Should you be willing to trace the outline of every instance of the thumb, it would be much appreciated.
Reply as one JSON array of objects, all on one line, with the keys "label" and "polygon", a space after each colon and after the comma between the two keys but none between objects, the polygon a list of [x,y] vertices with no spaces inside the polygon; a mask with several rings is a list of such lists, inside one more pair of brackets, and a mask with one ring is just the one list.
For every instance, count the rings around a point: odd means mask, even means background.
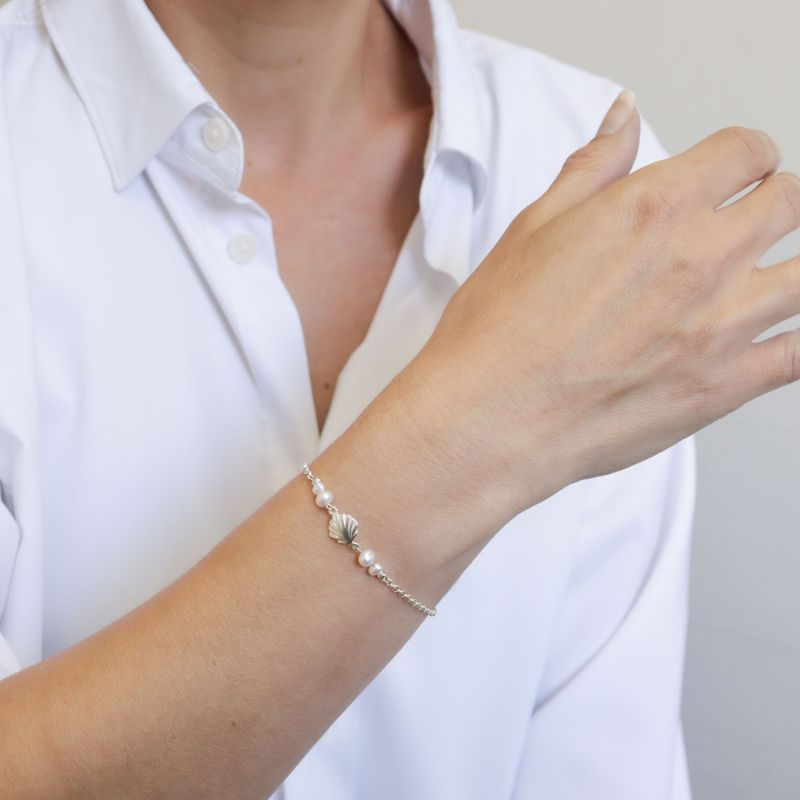
[{"label": "thumb", "polygon": [[640,133],[640,118],[635,105],[635,95],[625,88],[617,97],[608,110],[592,140],[569,156],[555,180],[546,192],[530,206],[528,213],[534,229],[540,227],[554,217],[588,198],[596,192],[629,173],[637,155]]}]

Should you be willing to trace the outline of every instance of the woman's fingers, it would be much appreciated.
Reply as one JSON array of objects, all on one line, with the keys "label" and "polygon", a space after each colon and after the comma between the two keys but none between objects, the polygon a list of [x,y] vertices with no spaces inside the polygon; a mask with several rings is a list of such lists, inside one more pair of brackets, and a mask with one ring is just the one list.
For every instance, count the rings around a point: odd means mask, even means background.
[{"label": "woman's fingers", "polygon": [[745,352],[741,364],[740,375],[736,382],[745,393],[745,397],[736,399],[745,402],[780,387],[800,380],[800,329],[795,329],[781,332],[751,345]]},{"label": "woman's fingers", "polygon": [[674,190],[686,198],[692,198],[713,208],[717,208],[743,189],[775,171],[780,163],[780,152],[771,137],[759,130],[742,127],[728,127],[715,132],[692,147],[670,159],[654,164],[651,168],[670,172],[670,180]]},{"label": "woman's fingers", "polygon": [[735,240],[737,257],[746,264],[756,263],[771,246],[788,234],[800,227],[800,178],[791,172],[781,172],[769,176],[754,189],[733,203],[718,209],[716,213],[725,230],[733,233],[731,241]]},{"label": "woman's fingers", "polygon": [[771,266],[755,268],[746,284],[746,297],[741,307],[740,316],[743,320],[748,334],[754,338],[770,328],[800,313],[800,255]]}]

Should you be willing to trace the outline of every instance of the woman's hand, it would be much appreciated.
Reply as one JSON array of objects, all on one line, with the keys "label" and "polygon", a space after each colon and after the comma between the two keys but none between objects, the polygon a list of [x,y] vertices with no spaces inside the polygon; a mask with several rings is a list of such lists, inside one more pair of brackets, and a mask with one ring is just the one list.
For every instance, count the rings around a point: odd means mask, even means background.
[{"label": "woman's hand", "polygon": [[[800,336],[796,330],[753,344],[760,332],[800,312],[800,257],[764,270],[756,267],[757,260],[776,241],[800,225],[800,180],[792,174],[774,174],[781,156],[767,134],[744,128],[723,129],[681,154],[629,173],[638,147],[639,118],[630,98],[623,95],[609,116],[628,120],[615,133],[600,135],[568,159],[559,177],[542,197],[517,215],[491,252],[453,296],[430,340],[403,374],[402,384],[411,392],[425,393],[425,409],[437,408],[450,441],[445,458],[467,463],[484,481],[500,481],[512,515],[574,481],[620,469],[654,455],[761,394],[800,378]],[[733,195],[763,177],[755,190],[720,209]]]}]

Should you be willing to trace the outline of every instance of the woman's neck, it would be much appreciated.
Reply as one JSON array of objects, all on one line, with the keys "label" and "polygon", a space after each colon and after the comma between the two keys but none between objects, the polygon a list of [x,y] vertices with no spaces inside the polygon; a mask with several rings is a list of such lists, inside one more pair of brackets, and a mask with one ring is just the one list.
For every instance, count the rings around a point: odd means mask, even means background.
[{"label": "woman's neck", "polygon": [[380,0],[171,0],[145,0],[163,29],[212,95],[242,130],[246,139],[255,137],[280,160],[298,161],[318,148],[320,142],[364,124],[365,120],[381,119],[424,102],[414,47]]}]

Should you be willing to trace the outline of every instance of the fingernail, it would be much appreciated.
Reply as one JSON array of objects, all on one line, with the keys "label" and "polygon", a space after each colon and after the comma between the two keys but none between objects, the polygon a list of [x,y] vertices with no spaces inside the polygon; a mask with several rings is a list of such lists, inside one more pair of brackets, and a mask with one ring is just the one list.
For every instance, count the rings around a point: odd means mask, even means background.
[{"label": "fingernail", "polygon": [[623,89],[617,97],[606,114],[597,131],[597,135],[610,135],[619,131],[626,123],[631,116],[636,100],[634,93],[628,89]]}]

